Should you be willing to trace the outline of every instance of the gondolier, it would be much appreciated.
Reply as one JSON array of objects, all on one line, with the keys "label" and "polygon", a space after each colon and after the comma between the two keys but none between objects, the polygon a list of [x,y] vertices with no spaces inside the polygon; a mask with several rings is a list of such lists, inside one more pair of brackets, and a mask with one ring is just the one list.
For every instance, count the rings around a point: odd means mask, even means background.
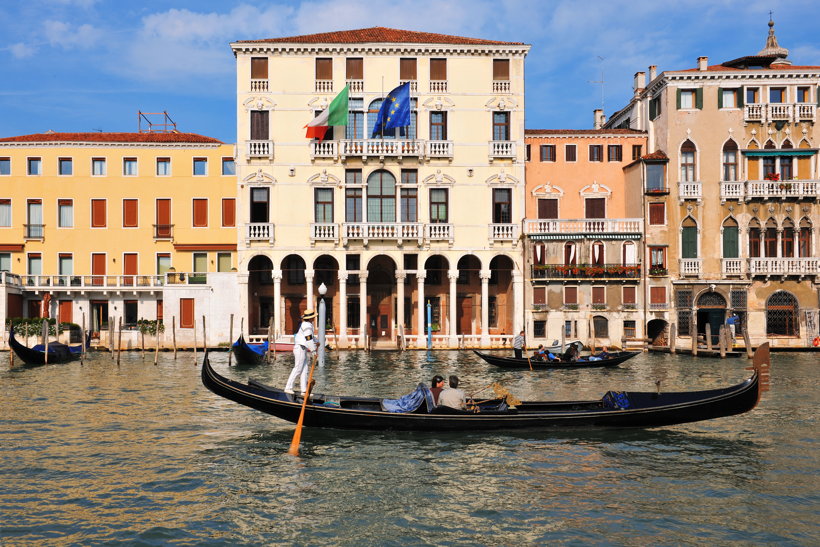
[{"label": "gondolier", "polygon": [[316,348],[316,344],[314,334],[314,326],[310,320],[316,318],[316,312],[311,309],[307,309],[302,316],[302,321],[297,331],[294,336],[294,346],[293,350],[294,358],[294,367],[287,381],[284,392],[290,394],[294,394],[293,386],[297,377],[300,377],[300,381],[301,393],[305,394],[307,387],[307,381],[309,366],[309,359],[310,355]]},{"label": "gondolier", "polygon": [[512,346],[514,351],[514,357],[518,359],[522,359],[522,353],[525,347],[525,333],[522,329],[519,334],[514,337]]}]

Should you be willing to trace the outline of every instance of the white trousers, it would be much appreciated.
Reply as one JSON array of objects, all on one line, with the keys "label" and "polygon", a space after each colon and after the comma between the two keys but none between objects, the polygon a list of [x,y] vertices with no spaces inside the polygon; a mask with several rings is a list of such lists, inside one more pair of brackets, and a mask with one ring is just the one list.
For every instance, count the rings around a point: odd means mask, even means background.
[{"label": "white trousers", "polygon": [[309,368],[309,357],[310,353],[303,346],[296,344],[293,349],[294,359],[294,366],[287,381],[285,388],[286,391],[292,391],[296,378],[301,375],[300,379],[301,393],[305,393],[307,388],[307,384]]}]

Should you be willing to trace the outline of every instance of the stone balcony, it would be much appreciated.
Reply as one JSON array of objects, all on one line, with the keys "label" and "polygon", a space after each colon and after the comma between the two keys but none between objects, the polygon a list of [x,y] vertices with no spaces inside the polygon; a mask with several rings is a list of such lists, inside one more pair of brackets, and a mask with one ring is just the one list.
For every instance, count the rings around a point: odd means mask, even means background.
[{"label": "stone balcony", "polygon": [[816,277],[820,275],[820,258],[812,257],[754,257],[748,259],[748,274],[750,277],[759,276],[771,277],[772,276],[812,276]]},{"label": "stone balcony", "polygon": [[678,196],[680,201],[689,200],[694,200],[701,202],[703,197],[702,188],[702,183],[699,181],[680,181],[678,184]]},{"label": "stone balcony", "polygon": [[805,103],[773,103],[771,104],[747,104],[744,108],[744,120],[747,122],[755,122],[766,123],[772,121],[787,121],[791,122],[808,121],[814,121],[816,114],[816,105]]},{"label": "stone balcony", "polygon": [[515,161],[517,152],[516,143],[515,141],[503,140],[505,141],[488,141],[488,152],[490,163],[495,159],[511,159]]},{"label": "stone balcony", "polygon": [[608,280],[641,279],[641,265],[637,264],[571,264],[567,265],[553,264],[531,266],[531,280],[553,280],[557,279],[576,280],[584,280],[588,279],[599,280]]},{"label": "stone balcony", "polygon": [[366,161],[369,157],[380,158],[393,157],[397,158],[410,157],[422,158],[433,153],[432,157],[452,158],[452,141],[431,141],[395,139],[345,139],[335,141],[309,142],[311,160],[322,159],[343,160],[350,157],[358,157]]},{"label": "stone balcony", "polygon": [[273,141],[269,140],[249,140],[245,142],[245,154],[248,159],[257,158],[273,159]]},{"label": "stone balcony", "polygon": [[368,245],[370,240],[393,241],[398,245],[402,244],[406,241],[414,241],[420,246],[423,242],[423,223],[381,222],[366,222],[362,223],[343,223],[341,226],[342,244],[346,246],[350,240],[358,240],[362,241],[363,245]]},{"label": "stone balcony", "polygon": [[679,260],[679,272],[682,277],[699,277],[702,273],[702,259],[698,258],[683,258]]},{"label": "stone balcony", "polygon": [[585,234],[591,237],[607,234],[627,236],[642,233],[642,218],[625,218],[623,219],[526,219],[524,224],[525,234],[529,236],[556,234]]},{"label": "stone balcony", "polygon": [[250,244],[252,242],[266,242],[272,244],[274,240],[274,223],[247,223],[245,226],[245,238],[246,244]]},{"label": "stone balcony", "polygon": [[725,202],[729,200],[744,201],[749,201],[753,199],[777,199],[781,200],[792,199],[820,199],[820,180],[792,180],[780,181],[758,180],[749,180],[747,181],[720,181],[720,188],[721,201]]}]

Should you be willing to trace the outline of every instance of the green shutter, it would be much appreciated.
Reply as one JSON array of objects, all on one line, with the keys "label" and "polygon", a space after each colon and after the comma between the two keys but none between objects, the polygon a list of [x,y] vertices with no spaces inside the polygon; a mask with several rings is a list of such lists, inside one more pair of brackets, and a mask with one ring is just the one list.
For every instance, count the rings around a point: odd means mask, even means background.
[{"label": "green shutter", "polygon": [[738,258],[739,245],[738,244],[738,228],[735,226],[726,226],[723,230],[723,258]]},{"label": "green shutter", "polygon": [[695,90],[696,108],[698,109],[702,109],[703,107],[703,88],[699,88]]},{"label": "green shutter", "polygon": [[656,117],[656,104],[655,99],[650,99],[649,106],[649,116],[650,120],[654,120]]},{"label": "green shutter", "polygon": [[817,105],[820,106],[820,86],[818,86],[816,90],[817,100]]},{"label": "green shutter", "polygon": [[676,107],[679,111],[681,108],[681,89],[677,89],[676,92]]},{"label": "green shutter", "polygon": [[722,88],[718,88],[718,109],[724,108],[723,107],[723,90]]},{"label": "green shutter", "polygon": [[682,258],[697,258],[697,228],[693,226],[683,227],[682,234]]},{"label": "green shutter", "polygon": [[744,107],[744,88],[739,88],[735,91],[737,100],[737,105],[740,109]]}]

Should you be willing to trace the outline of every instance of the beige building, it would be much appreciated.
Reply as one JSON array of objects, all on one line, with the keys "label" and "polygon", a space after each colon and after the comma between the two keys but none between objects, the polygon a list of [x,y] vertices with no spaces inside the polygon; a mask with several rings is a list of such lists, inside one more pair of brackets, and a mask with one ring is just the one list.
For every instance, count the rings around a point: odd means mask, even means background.
[{"label": "beige building", "polygon": [[[276,333],[292,334],[302,310],[317,307],[317,290],[322,283],[328,290],[330,341],[337,337],[338,346],[424,347],[428,303],[435,347],[504,345],[523,325],[524,305],[521,221],[524,217],[524,61],[529,45],[382,28],[374,28],[293,37],[241,41],[231,44],[237,61],[237,135],[238,213],[241,232],[238,247],[242,305],[252,332],[262,332],[272,320]],[[403,82],[411,82],[411,125],[371,137],[383,97]],[[348,85],[349,92],[348,126],[335,126],[323,141],[306,139],[304,127]]]},{"label": "beige building", "polygon": [[811,346],[818,335],[818,293],[820,289],[820,262],[817,239],[820,222],[820,167],[817,155],[820,139],[816,125],[820,86],[820,66],[794,66],[788,59],[788,51],[777,44],[772,21],[765,47],[759,53],[712,66],[701,56],[695,68],[657,73],[655,66],[635,75],[634,100],[608,120],[607,127],[636,129],[648,132],[648,152],[641,162],[647,249],[644,259],[649,268],[648,293],[651,315],[647,328],[650,337],[662,339],[676,330],[679,344],[688,345],[695,334],[715,333],[729,315],[738,314],[738,334],[747,328],[753,345],[769,340],[777,347]]}]

